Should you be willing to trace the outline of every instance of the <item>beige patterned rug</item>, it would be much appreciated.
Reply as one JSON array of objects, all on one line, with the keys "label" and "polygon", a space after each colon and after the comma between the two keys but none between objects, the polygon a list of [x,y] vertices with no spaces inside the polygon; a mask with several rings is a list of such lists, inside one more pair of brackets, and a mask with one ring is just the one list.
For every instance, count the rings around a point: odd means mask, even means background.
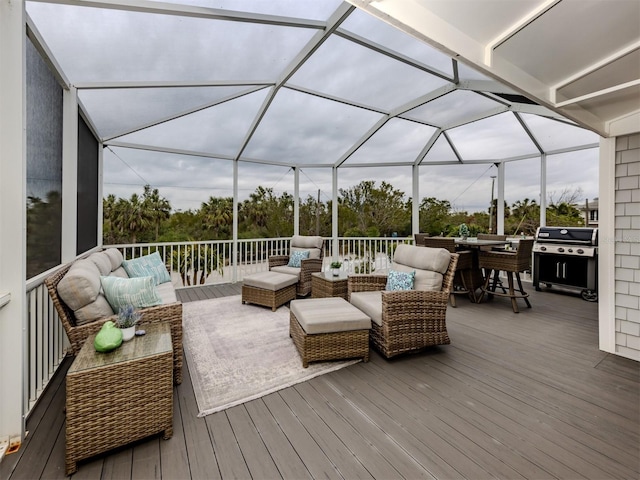
[{"label": "beige patterned rug", "polygon": [[289,334],[289,309],[283,306],[273,313],[270,308],[251,305],[242,305],[240,295],[194,302],[183,303],[184,347],[200,416],[205,416],[260,397],[287,387],[358,362],[354,360],[335,362],[314,362],[305,369]]}]

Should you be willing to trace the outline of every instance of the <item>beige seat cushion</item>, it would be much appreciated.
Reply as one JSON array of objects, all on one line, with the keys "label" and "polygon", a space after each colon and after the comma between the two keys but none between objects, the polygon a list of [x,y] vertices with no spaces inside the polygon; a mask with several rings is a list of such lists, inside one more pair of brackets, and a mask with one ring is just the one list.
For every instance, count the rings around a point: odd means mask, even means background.
[{"label": "beige seat cushion", "polygon": [[243,282],[244,285],[260,288],[273,291],[277,291],[294,284],[298,283],[298,278],[299,277],[273,271],[261,272],[244,277]]},{"label": "beige seat cushion", "polygon": [[270,271],[293,276],[295,276],[299,281],[301,269],[297,267],[290,267],[286,265],[284,265],[280,266],[272,267]]},{"label": "beige seat cushion", "polygon": [[156,289],[162,301],[162,305],[163,304],[177,303],[177,298],[175,290],[171,282],[166,282],[156,286]]},{"label": "beige seat cushion", "polygon": [[370,317],[373,322],[380,326],[382,325],[382,302],[381,291],[367,291],[363,292],[355,292],[351,294],[350,303],[355,307],[363,312]]},{"label": "beige seat cushion", "polygon": [[367,315],[341,298],[335,297],[323,298],[299,300],[292,300],[290,304],[291,311],[307,334],[329,333],[356,330],[362,330],[371,328],[371,320]]}]

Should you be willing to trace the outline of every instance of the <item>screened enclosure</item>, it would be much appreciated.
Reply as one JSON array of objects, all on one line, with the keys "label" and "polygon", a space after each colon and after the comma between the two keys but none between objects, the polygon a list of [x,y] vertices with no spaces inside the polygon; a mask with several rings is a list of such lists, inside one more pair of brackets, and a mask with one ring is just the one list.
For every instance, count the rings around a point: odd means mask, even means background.
[{"label": "screened enclosure", "polygon": [[[125,197],[147,183],[159,187],[177,208],[191,208],[210,196],[243,196],[252,189],[244,184],[247,172],[268,185],[291,192],[295,189],[290,167],[303,170],[298,191],[302,197],[320,190],[330,199],[334,188],[332,175],[315,173],[313,169],[337,170],[341,187],[365,179],[392,179],[409,196],[441,196],[452,191],[443,187],[450,179],[460,193],[478,177],[463,176],[464,169],[441,167],[477,163],[489,165],[583,150],[582,155],[571,160],[591,172],[583,176],[593,185],[598,136],[411,36],[343,1],[218,1],[212,9],[210,1],[81,3],[27,1],[30,35],[54,67],[62,87],[76,91],[79,104],[91,130],[104,147],[103,192]],[[484,173],[480,194],[460,198],[460,208],[485,209],[488,204],[488,186],[495,169]],[[514,167],[513,183],[506,185],[506,195],[516,201],[524,186],[515,177],[531,177]],[[431,177],[437,165],[444,181],[429,186],[420,180],[415,186],[414,175]],[[528,181],[527,194],[545,201],[541,181]],[[247,164],[234,187],[233,162]]]}]

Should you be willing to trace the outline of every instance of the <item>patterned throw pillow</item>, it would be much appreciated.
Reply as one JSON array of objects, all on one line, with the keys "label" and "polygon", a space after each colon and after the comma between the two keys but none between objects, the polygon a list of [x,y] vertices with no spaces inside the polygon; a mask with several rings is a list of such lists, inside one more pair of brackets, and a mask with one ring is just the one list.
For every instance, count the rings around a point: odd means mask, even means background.
[{"label": "patterned throw pillow", "polygon": [[294,267],[301,268],[301,261],[309,258],[310,253],[308,249],[303,251],[295,251],[291,252],[289,259],[288,266],[290,267]]},{"label": "patterned throw pillow", "polygon": [[156,285],[167,282],[171,280],[168,272],[158,252],[154,252],[154,253],[130,260],[124,260],[121,264],[130,278],[150,276],[154,278]]},{"label": "patterned throw pillow", "polygon": [[410,272],[403,272],[392,270],[390,270],[388,276],[386,287],[386,291],[395,291],[412,290],[414,287],[414,283],[415,271]]},{"label": "patterned throw pillow", "polygon": [[149,276],[125,279],[118,277],[110,277],[101,276],[101,283],[107,300],[114,312],[118,312],[120,308],[129,305],[137,308],[141,308],[160,305],[162,301],[157,291],[154,278]]}]

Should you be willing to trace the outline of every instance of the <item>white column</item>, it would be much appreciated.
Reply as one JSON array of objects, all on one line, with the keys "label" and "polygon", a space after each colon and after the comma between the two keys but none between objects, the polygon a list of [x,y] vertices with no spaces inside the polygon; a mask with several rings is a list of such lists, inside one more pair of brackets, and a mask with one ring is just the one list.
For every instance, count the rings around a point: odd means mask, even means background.
[{"label": "white column", "polygon": [[233,216],[232,239],[232,282],[237,282],[238,276],[238,271],[237,267],[238,255],[238,174],[239,164],[238,160],[234,160],[233,165]]},{"label": "white column", "polygon": [[599,180],[598,269],[598,300],[599,322],[599,348],[604,351],[615,354],[615,232],[615,196],[616,138],[600,138]]},{"label": "white column", "polygon": [[293,167],[294,175],[294,231],[294,235],[299,235],[299,213],[300,215],[299,206],[299,167]]},{"label": "white column", "polygon": [[103,224],[104,220],[103,203],[104,188],[103,184],[104,180],[104,145],[99,141],[98,148],[98,182],[97,199],[98,203],[97,208],[98,215],[97,216],[98,220],[97,231],[97,245],[102,247],[103,243]]},{"label": "white column", "polygon": [[546,226],[546,219],[547,197],[546,187],[547,183],[547,156],[545,152],[541,156],[540,188],[540,226]]},{"label": "white column", "polygon": [[15,437],[22,438],[23,430],[22,394],[23,390],[24,348],[23,330],[26,320],[26,174],[26,99],[25,76],[25,6],[22,0],[0,0],[0,203],[0,295],[10,301],[0,308],[0,441]]},{"label": "white column", "polygon": [[415,233],[420,233],[419,216],[420,197],[419,188],[419,166],[414,164],[412,167],[412,235],[415,239]]},{"label": "white column", "polygon": [[61,260],[63,264],[73,261],[77,255],[77,228],[82,228],[77,223],[77,202],[78,140],[78,111],[77,90],[74,86],[67,90],[63,90],[63,140],[62,163],[62,226],[61,249]]},{"label": "white column", "polygon": [[505,173],[505,164],[501,162],[502,163],[497,164],[498,176],[497,206],[497,218],[496,216],[497,224],[497,231],[496,233],[501,235],[504,234],[504,220],[505,216],[504,205],[504,195]]},{"label": "white column", "polygon": [[333,167],[332,170],[332,255],[333,261],[337,261],[339,256],[338,225],[338,171],[337,167]]}]

